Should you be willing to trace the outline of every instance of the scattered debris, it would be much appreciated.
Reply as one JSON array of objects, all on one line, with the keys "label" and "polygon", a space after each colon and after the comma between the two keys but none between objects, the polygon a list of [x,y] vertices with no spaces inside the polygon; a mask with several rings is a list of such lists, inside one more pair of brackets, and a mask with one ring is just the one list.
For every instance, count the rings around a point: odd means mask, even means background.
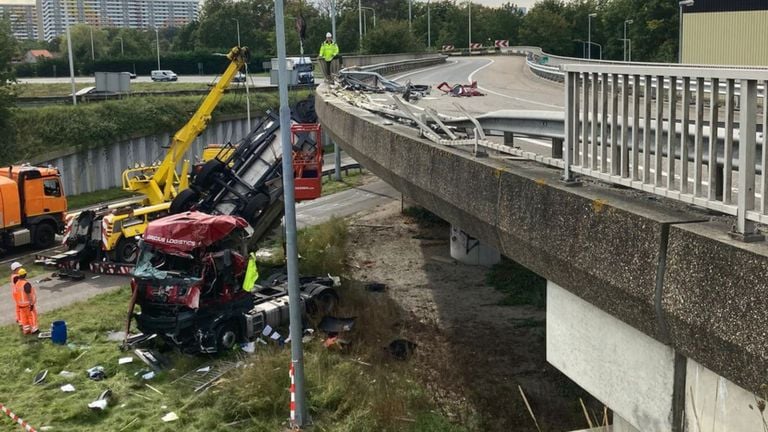
[{"label": "scattered debris", "polygon": [[207,366],[196,370],[196,372],[201,373],[206,373],[210,372],[211,368],[211,366]]},{"label": "scattered debris", "polygon": [[329,336],[323,343],[325,347],[329,349],[332,348],[337,348],[343,350],[349,346],[351,342],[347,339],[340,338],[339,336]]},{"label": "scattered debris", "polygon": [[328,334],[333,334],[347,331],[351,331],[355,323],[356,317],[346,318],[338,318],[329,316],[325,316],[321,321],[318,326],[318,328]]},{"label": "scattered debris", "polygon": [[457,84],[452,86],[445,82],[439,84],[436,88],[444,92],[445,93],[455,97],[461,97],[484,96],[485,94],[479,91],[478,88],[477,81],[472,81],[469,85]]},{"label": "scattered debris", "polygon": [[47,377],[48,373],[47,369],[36,374],[33,380],[33,384],[36,385],[43,383]]},{"label": "scattered debris", "polygon": [[163,393],[161,391],[154,387],[148,384],[145,384],[145,386],[157,393],[161,395],[163,395]]},{"label": "scattered debris", "polygon": [[61,391],[66,392],[73,392],[75,391],[75,387],[74,386],[70,384],[66,384],[66,385],[60,387]]},{"label": "scattered debris", "polygon": [[121,357],[120,359],[119,357],[118,364],[121,365],[131,363],[133,362],[133,357]]},{"label": "scattered debris", "polygon": [[30,373],[33,371],[29,368],[27,368],[23,371],[26,373]]},{"label": "scattered debris", "polygon": [[107,389],[102,392],[97,399],[89,403],[88,406],[91,409],[96,410],[100,410],[102,411],[107,408],[110,398],[111,400],[112,393],[110,389]]},{"label": "scattered debris", "polygon": [[175,421],[179,419],[178,415],[173,412],[169,412],[164,416],[162,418],[163,422],[170,422]]},{"label": "scattered debris", "polygon": [[63,370],[58,374],[66,378],[70,378],[75,376],[75,373],[69,371]]},{"label": "scattered debris", "polygon": [[153,379],[156,375],[154,371],[149,371],[151,372],[144,373],[141,377],[145,380],[149,380]]},{"label": "scattered debris", "polygon": [[95,381],[99,381],[107,378],[103,367],[101,366],[96,366],[87,370],[87,374],[90,379]]},{"label": "scattered debris", "polygon": [[[126,338],[121,346],[121,349],[128,350],[133,348],[139,345],[147,342],[157,337],[157,334],[151,334],[147,335],[143,333],[139,333],[135,335],[130,335]],[[126,332],[121,332],[124,334]]]},{"label": "scattered debris", "polygon": [[421,98],[430,93],[431,87],[427,85],[417,85],[409,82],[405,85],[383,77],[380,73],[355,70],[346,70],[339,73],[339,79],[343,88],[350,90],[378,93],[388,92],[401,94],[407,100],[416,100]]},{"label": "scattered debris", "polygon": [[[180,377],[172,382],[174,383],[191,385],[196,393],[202,392],[213,385],[225,374],[237,367],[236,363],[224,361],[219,361],[207,366],[193,370]],[[205,370],[204,373],[200,371]]]},{"label": "scattered debris", "polygon": [[383,292],[387,289],[387,285],[382,283],[375,282],[373,283],[369,283],[365,285],[365,289],[372,292]]},{"label": "scattered debris", "polygon": [[255,352],[255,342],[248,342],[240,345],[241,349],[245,352],[251,354]]},{"label": "scattered debris", "polygon": [[395,358],[399,360],[406,360],[411,357],[411,356],[418,345],[416,343],[403,339],[396,339],[389,344],[387,348],[390,354]]},{"label": "scattered debris", "polygon": [[82,271],[73,269],[60,269],[59,271],[55,272],[50,276],[55,277],[62,279],[67,279],[75,281],[79,281],[84,279],[85,275]]},{"label": "scattered debris", "polygon": [[51,339],[52,335],[52,332],[50,331],[40,331],[38,334],[38,339]]},{"label": "scattered debris", "polygon": [[136,349],[134,352],[135,355],[154,370],[154,371],[158,372],[162,370],[167,368],[169,364],[168,360],[164,357],[152,350]]}]

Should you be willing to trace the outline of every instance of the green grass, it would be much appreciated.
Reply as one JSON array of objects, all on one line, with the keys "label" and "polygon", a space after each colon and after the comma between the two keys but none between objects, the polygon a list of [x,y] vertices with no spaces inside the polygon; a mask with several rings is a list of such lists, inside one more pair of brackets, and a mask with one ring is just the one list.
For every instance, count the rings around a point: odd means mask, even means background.
[{"label": "green grass", "polygon": [[108,189],[75,195],[67,197],[68,209],[71,211],[81,209],[96,204],[104,203],[104,202],[126,198],[134,196],[133,192],[126,191],[121,188],[112,188]]},{"label": "green grass", "polygon": [[333,174],[329,177],[324,177],[322,183],[322,196],[330,195],[336,193],[356,187],[361,186],[364,180],[364,174],[360,171],[353,172],[348,170],[346,175],[342,170],[342,180],[338,181],[334,180]]},{"label": "green grass", "polygon": [[538,308],[544,308],[546,303],[546,280],[540,276],[517,263],[502,257],[502,261],[491,268],[486,275],[486,283],[494,287],[506,296],[499,303],[508,306],[521,305],[531,305]]},{"label": "green grass", "polygon": [[[118,431],[130,424],[126,431],[219,431],[242,430],[267,432],[285,430],[288,415],[290,350],[271,344],[266,347],[259,345],[255,354],[226,353],[223,358],[244,363],[204,393],[196,395],[191,388],[173,382],[177,377],[219,357],[187,356],[172,352],[167,354],[174,366],[148,383],[163,393],[151,391],[135,373],[146,368],[139,360],[119,367],[118,358],[131,354],[119,351],[117,342],[107,340],[107,332],[122,330],[130,293],[127,287],[54,311],[44,311],[40,318],[40,329],[46,329],[54,319],[67,321],[70,346],[55,346],[50,341],[21,336],[14,326],[0,327],[0,365],[0,401],[35,427],[50,426],[56,431]],[[341,301],[337,315],[358,317],[355,329],[346,336],[351,343],[346,352],[325,349],[319,332],[305,346],[305,369],[309,409],[316,431],[363,432],[367,431],[460,432],[466,429],[452,424],[436,412],[429,394],[415,379],[411,363],[391,359],[382,348],[391,340],[400,336],[400,328],[391,324],[399,321],[403,313],[388,296],[371,295],[352,281],[340,288]],[[335,220],[302,234],[312,247],[304,250],[309,259],[315,249],[329,258],[328,250],[334,249],[333,257],[343,262],[346,257],[344,221]],[[107,388],[113,391],[113,402],[105,412],[90,411],[86,405]],[[98,365],[105,367],[108,379],[98,382],[89,380],[84,371]],[[49,369],[48,379],[41,385],[31,385],[34,374],[43,369]],[[176,422],[164,423],[159,419],[171,410],[181,418]],[[15,430],[7,417],[0,418],[0,429]],[[76,393],[64,393],[58,388],[65,384],[75,385]],[[67,378],[58,375],[63,369],[75,373],[75,377]]]},{"label": "green grass", "polygon": [[[34,264],[34,256],[29,256],[19,257],[16,261],[22,264],[27,271],[28,273],[27,279],[32,279],[40,275],[49,271],[48,269],[41,265]],[[0,266],[0,286],[9,282],[11,272],[10,267],[10,261],[8,264]]]},{"label": "green grass", "polygon": [[[19,97],[63,96],[72,95],[71,83],[23,83],[14,85],[14,90]],[[182,81],[172,82],[131,82],[131,92],[156,92],[179,91],[202,90],[210,89],[209,83],[201,82],[184,82],[182,77]],[[85,83],[76,83],[75,86],[78,91],[84,88],[95,86],[95,78],[94,81]],[[233,83],[229,87],[236,88],[244,85],[240,83]],[[257,74],[248,74],[254,76],[268,76],[268,73],[259,73]]]}]

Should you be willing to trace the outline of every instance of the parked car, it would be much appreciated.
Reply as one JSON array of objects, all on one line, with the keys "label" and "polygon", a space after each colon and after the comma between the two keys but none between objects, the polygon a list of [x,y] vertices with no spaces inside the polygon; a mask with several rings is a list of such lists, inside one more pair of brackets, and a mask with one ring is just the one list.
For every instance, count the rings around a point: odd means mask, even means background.
[{"label": "parked car", "polygon": [[242,83],[246,82],[246,76],[242,72],[238,72],[234,78],[233,77],[232,82],[238,83]]},{"label": "parked car", "polygon": [[169,70],[155,70],[151,71],[151,81],[177,81],[178,77],[173,71]]},{"label": "parked car", "polygon": [[130,79],[134,79],[138,77],[137,76],[135,73],[131,72],[124,72],[129,74]]}]

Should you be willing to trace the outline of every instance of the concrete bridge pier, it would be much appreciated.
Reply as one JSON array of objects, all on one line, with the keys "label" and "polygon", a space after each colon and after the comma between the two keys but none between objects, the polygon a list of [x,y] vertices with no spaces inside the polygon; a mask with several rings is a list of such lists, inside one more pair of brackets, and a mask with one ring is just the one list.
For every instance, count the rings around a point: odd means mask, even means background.
[{"label": "concrete bridge pier", "polygon": [[473,265],[480,265],[488,267],[492,266],[500,261],[501,256],[499,250],[480,242],[480,240],[473,237],[468,233],[456,226],[452,225],[450,235],[450,253],[451,257],[464,264]]},{"label": "concrete bridge pier", "polygon": [[764,432],[764,415],[760,407],[766,408],[760,397],[677,352],[673,348],[654,339],[552,282],[547,282],[546,346],[548,361],[614,412],[612,432],[702,432],[707,431],[730,432]]}]

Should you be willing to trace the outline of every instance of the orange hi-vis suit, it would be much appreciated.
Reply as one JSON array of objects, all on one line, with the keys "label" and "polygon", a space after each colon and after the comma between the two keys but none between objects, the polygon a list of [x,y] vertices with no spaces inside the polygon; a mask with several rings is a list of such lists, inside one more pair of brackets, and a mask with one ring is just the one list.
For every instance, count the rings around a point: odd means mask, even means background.
[{"label": "orange hi-vis suit", "polygon": [[11,280],[10,286],[12,297],[14,301],[15,305],[16,321],[17,324],[21,325],[21,314],[19,306],[19,294],[16,288],[16,282],[18,277],[17,270],[13,270],[10,276],[10,282]]},{"label": "orange hi-vis suit", "polygon": [[18,303],[21,314],[22,329],[24,334],[32,334],[38,332],[36,301],[36,293],[34,287],[23,277],[18,277],[15,285],[16,289],[19,294],[19,301]]}]

